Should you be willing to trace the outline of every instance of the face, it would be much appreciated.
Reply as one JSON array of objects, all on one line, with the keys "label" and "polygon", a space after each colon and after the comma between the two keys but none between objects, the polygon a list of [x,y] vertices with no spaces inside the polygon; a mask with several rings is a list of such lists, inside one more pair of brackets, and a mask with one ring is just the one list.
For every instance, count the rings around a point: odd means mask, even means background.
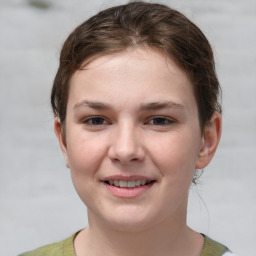
[{"label": "face", "polygon": [[188,192],[195,168],[204,167],[210,160],[204,154],[206,142],[205,137],[200,131],[197,106],[190,81],[184,72],[179,69],[173,61],[162,54],[149,48],[139,48],[119,53],[98,57],[86,65],[85,69],[76,71],[71,80],[65,128],[65,135],[62,134],[58,121],[55,122],[55,130],[67,163],[70,168],[74,185],[81,199],[86,205],[88,210],[89,222],[102,222],[118,229],[141,229],[171,220],[180,223],[185,223]]}]

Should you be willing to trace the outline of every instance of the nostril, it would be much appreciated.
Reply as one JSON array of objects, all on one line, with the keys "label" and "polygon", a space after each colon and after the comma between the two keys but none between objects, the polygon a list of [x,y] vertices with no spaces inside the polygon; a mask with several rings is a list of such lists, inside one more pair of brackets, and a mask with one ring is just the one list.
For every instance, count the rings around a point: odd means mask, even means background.
[{"label": "nostril", "polygon": [[109,149],[108,154],[112,161],[119,162],[124,164],[128,164],[132,162],[140,161],[144,159],[145,153],[140,140],[135,134],[134,127],[133,127],[129,124],[126,129],[123,125],[120,129],[117,134],[113,134],[112,140]]}]

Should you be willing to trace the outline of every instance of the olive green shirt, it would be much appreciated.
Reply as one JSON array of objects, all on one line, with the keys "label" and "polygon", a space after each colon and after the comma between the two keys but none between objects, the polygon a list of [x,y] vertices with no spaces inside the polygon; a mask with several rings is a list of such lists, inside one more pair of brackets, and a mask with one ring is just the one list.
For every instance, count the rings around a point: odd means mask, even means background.
[{"label": "olive green shirt", "polygon": [[[59,242],[44,246],[32,251],[24,253],[18,256],[76,256],[73,244],[74,240],[75,237],[78,232],[77,232],[69,238]],[[227,252],[229,252],[229,249],[225,246],[215,241],[204,235],[204,246],[202,251],[201,256],[221,256]]]}]

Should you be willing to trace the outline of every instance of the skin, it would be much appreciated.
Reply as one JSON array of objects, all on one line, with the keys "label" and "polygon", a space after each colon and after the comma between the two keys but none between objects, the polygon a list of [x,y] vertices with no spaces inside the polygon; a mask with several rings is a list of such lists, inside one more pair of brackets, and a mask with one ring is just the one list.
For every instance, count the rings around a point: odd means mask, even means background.
[{"label": "skin", "polygon": [[[86,65],[85,69],[76,71],[71,80],[64,135],[58,119],[55,120],[55,131],[67,164],[70,168],[73,182],[78,194],[87,207],[89,226],[78,234],[74,243],[77,256],[90,255],[110,255],[170,255],[170,251],[175,255],[200,255],[203,245],[203,237],[186,226],[186,217],[188,193],[195,169],[202,169],[209,163],[215,152],[220,138],[221,128],[221,117],[219,113],[214,114],[210,123],[205,127],[203,133],[200,129],[197,106],[190,81],[184,72],[169,58],[157,51],[149,48],[136,48],[122,52],[98,57]],[[112,175],[119,175],[128,179],[133,175],[139,175],[155,181],[153,185],[143,193],[130,198],[115,195],[107,189],[103,180]]]}]

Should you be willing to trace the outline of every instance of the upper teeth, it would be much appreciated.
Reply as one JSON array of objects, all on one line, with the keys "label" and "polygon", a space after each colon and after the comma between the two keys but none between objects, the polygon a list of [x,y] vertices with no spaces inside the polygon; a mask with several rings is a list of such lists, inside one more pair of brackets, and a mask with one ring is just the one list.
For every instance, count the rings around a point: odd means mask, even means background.
[{"label": "upper teeth", "polygon": [[133,180],[129,181],[121,180],[110,180],[108,181],[110,185],[113,185],[119,187],[129,187],[131,188],[143,185],[144,185],[148,182],[145,180]]}]

